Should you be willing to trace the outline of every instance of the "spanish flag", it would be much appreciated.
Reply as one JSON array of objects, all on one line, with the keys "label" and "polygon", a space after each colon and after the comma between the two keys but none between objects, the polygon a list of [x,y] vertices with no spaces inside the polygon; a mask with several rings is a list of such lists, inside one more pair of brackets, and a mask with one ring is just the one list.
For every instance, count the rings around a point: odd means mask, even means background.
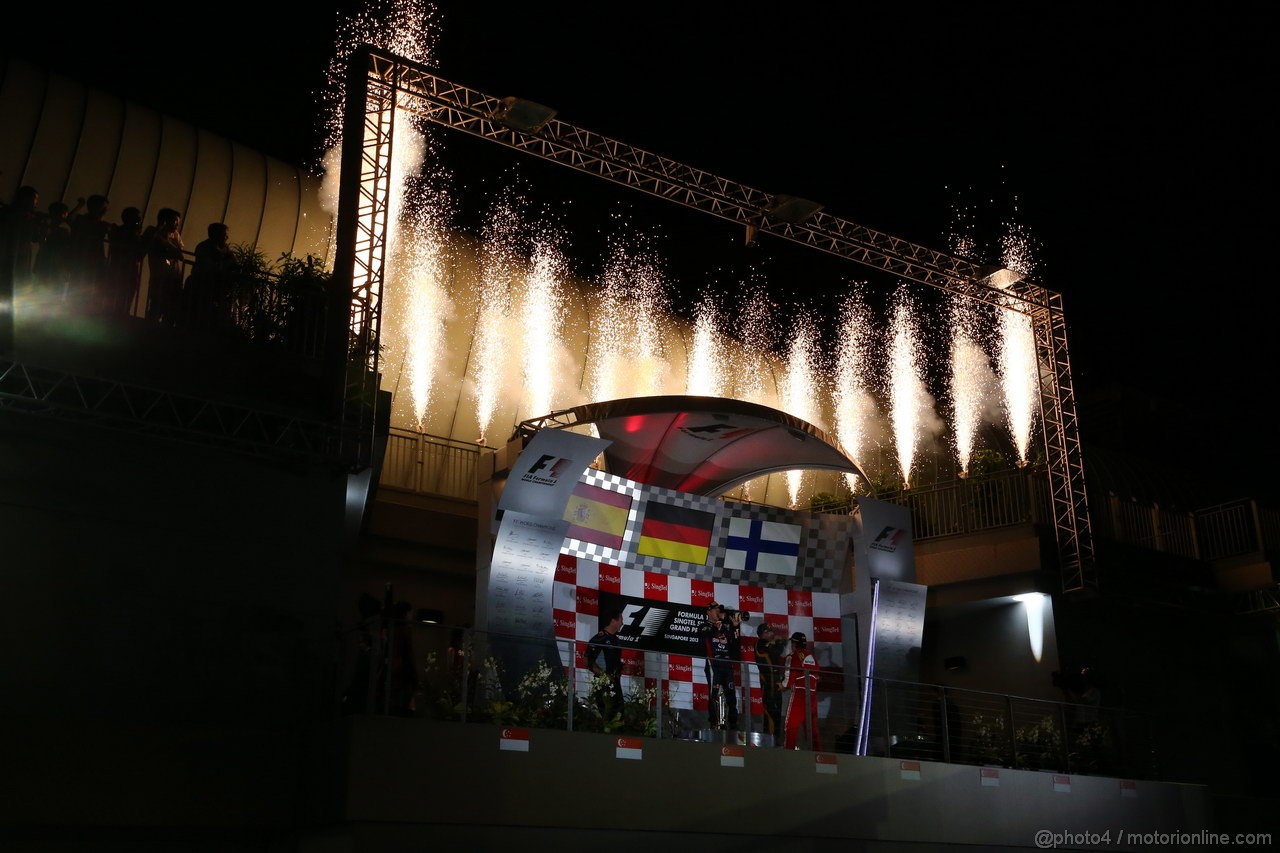
[{"label": "spanish flag", "polygon": [[651,501],[646,504],[645,516],[637,549],[637,554],[701,565],[706,565],[715,518],[714,513],[690,509],[670,504]]},{"label": "spanish flag", "polygon": [[620,550],[622,546],[632,500],[629,495],[578,482],[575,486],[562,517],[570,523],[566,536],[582,541]]}]

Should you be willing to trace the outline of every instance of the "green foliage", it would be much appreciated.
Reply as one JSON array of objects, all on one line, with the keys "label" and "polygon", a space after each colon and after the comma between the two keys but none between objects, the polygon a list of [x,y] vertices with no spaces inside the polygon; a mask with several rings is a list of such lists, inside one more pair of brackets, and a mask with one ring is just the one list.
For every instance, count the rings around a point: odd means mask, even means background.
[{"label": "green foliage", "polygon": [[1062,734],[1059,726],[1052,716],[1044,716],[1036,723],[1019,726],[1015,731],[1016,751],[1016,766],[1020,768],[1058,770],[1064,770]]},{"label": "green foliage", "polygon": [[1006,766],[1010,763],[1010,752],[1006,717],[1000,714],[986,715],[978,713],[972,717],[969,724],[969,736],[973,745],[974,758],[984,763]]},{"label": "green foliage", "polygon": [[[326,291],[332,280],[332,272],[326,269],[321,259],[309,254],[300,258],[286,252],[274,261],[269,260],[254,244],[234,244],[230,247],[236,270],[230,288],[232,323],[241,334],[259,343],[284,344],[300,349],[318,347]],[[303,329],[309,337],[303,340]]]},{"label": "green foliage", "polygon": [[624,697],[620,708],[616,703],[608,676],[595,676],[591,679],[587,697],[575,715],[575,729],[625,735],[655,736],[657,732],[656,702],[657,690],[653,687],[644,687],[642,681],[634,680],[631,689]]},{"label": "green foliage", "polygon": [[322,261],[318,258],[309,254],[302,258],[295,257],[290,253],[283,253],[280,258],[277,267],[277,286],[288,295],[295,296],[305,296],[322,295],[333,278],[332,272],[324,268]]},{"label": "green foliage", "polygon": [[1114,752],[1109,725],[1103,722],[1093,722],[1081,726],[1075,733],[1071,741],[1070,762],[1071,769],[1076,772],[1089,772],[1104,773],[1109,770]]},{"label": "green foliage", "polygon": [[809,510],[813,512],[830,512],[842,508],[847,508],[850,504],[849,499],[831,492],[815,492],[811,497],[809,503]]},{"label": "green foliage", "polygon": [[968,470],[969,475],[977,477],[1005,470],[1010,467],[1002,453],[994,449],[985,448],[976,451],[971,455]]}]

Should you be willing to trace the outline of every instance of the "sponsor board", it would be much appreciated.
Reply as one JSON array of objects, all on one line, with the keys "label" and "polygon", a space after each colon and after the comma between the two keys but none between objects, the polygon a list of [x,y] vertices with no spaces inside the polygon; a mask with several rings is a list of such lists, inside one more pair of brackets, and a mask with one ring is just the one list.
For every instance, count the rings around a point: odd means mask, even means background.
[{"label": "sponsor board", "polygon": [[602,592],[599,595],[599,606],[605,610],[615,607],[623,613],[623,624],[617,635],[624,648],[686,656],[705,655],[701,642],[700,627],[705,621],[705,608],[668,602]]}]

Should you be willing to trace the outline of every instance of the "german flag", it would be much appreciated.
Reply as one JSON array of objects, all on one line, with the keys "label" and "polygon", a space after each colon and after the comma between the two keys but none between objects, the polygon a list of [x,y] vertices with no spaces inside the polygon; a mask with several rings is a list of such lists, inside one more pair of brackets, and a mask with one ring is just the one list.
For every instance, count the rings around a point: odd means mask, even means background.
[{"label": "german flag", "polygon": [[613,549],[621,549],[632,500],[628,494],[609,491],[599,487],[580,482],[575,486],[562,518],[570,523],[566,536]]},{"label": "german flag", "polygon": [[706,565],[715,517],[714,513],[690,509],[670,504],[651,501],[646,504],[645,516],[637,549],[637,554],[701,565]]}]

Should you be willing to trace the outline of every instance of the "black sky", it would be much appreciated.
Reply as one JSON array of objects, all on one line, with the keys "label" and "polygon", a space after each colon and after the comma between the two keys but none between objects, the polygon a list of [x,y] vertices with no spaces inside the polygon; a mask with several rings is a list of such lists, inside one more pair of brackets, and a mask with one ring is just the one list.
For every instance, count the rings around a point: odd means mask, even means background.
[{"label": "black sky", "polygon": [[[1229,487],[1263,495],[1280,472],[1270,440],[1277,301],[1271,256],[1275,175],[1270,126],[1276,99],[1276,57],[1264,3],[1227,3],[1196,13],[1128,3],[964,8],[972,4],[843,4],[789,3],[507,4],[444,2],[433,6],[440,75],[497,96],[516,94],[557,108],[562,119],[760,189],[813,198],[839,217],[945,251],[959,212],[991,236],[1013,221],[1035,240],[1036,280],[1064,296],[1076,389],[1082,399],[1119,381],[1167,400],[1150,442],[1171,466],[1203,462],[1231,475]],[[315,4],[305,12],[231,0],[211,7],[169,7],[127,22],[110,12],[18,11],[18,52],[295,162],[310,162],[319,148],[317,94],[334,40],[336,5]],[[982,260],[997,260],[988,244]]]}]

